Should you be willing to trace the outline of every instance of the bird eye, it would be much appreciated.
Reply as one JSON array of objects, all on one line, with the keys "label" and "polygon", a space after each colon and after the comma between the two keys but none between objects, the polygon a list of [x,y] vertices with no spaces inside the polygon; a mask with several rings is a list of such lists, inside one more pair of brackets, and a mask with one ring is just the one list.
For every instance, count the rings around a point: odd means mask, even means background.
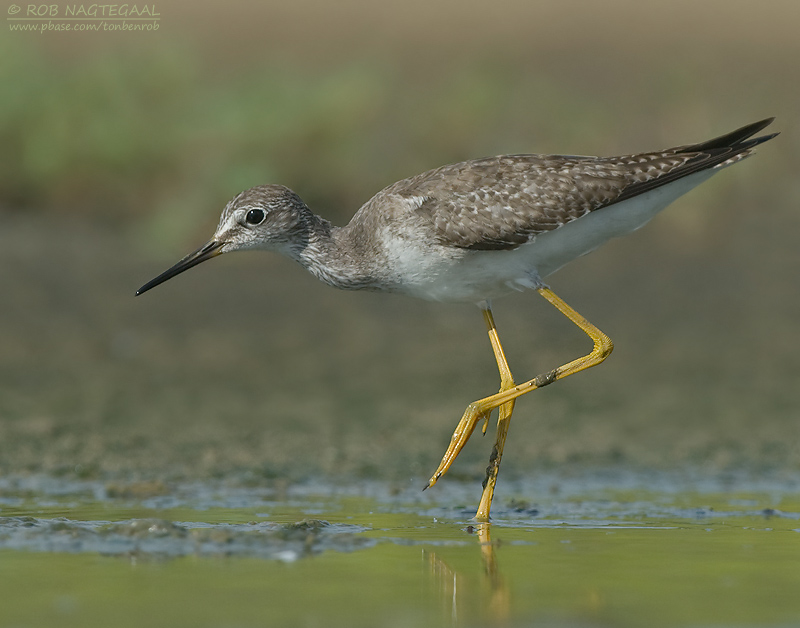
[{"label": "bird eye", "polygon": [[252,209],[247,212],[245,218],[245,222],[249,225],[254,226],[260,224],[264,220],[266,216],[266,212],[261,209]]}]

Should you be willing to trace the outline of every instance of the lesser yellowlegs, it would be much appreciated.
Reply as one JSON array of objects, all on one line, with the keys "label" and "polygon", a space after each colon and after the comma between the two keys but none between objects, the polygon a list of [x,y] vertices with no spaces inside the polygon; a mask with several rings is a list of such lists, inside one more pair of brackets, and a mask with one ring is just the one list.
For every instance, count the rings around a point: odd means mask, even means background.
[{"label": "lesser yellowlegs", "polygon": [[[273,250],[293,258],[323,282],[338,288],[395,292],[435,301],[475,303],[481,308],[500,375],[500,392],[469,404],[456,429],[447,450],[426,488],[433,485],[449,468],[481,420],[484,432],[492,409],[499,408],[496,440],[492,451],[476,519],[487,521],[514,402],[519,396],[602,362],[612,350],[612,341],[551,291],[542,280],[566,263],[596,248],[611,238],[637,229],[669,204],[722,169],[750,155],[753,148],[778,134],[751,137],[773,122],[768,118],[706,142],[657,151],[609,158],[551,155],[509,155],[473,160],[441,167],[401,181],[382,190],[360,208],[346,227],[337,227],[312,212],[296,193],[280,185],[260,185],[236,195],[223,210],[214,238],[138,290],[137,295],[200,263],[222,253],[251,249]],[[494,324],[490,301],[514,290],[535,289],[592,339],[594,346],[590,353],[520,384],[515,384]]]}]

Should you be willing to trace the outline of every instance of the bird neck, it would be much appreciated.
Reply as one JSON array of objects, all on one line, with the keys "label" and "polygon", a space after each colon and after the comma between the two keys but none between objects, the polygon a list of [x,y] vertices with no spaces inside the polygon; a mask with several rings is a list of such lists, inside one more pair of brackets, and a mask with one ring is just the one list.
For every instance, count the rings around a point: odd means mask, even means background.
[{"label": "bird neck", "polygon": [[350,227],[337,227],[309,210],[302,246],[294,247],[290,255],[313,275],[328,285],[342,289],[369,289],[374,282],[374,276],[358,242],[353,238]]}]

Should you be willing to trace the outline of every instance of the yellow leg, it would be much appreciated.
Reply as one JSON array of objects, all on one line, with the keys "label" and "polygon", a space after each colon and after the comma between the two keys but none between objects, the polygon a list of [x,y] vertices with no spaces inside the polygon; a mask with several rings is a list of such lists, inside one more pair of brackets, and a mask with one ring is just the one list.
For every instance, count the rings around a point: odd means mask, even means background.
[{"label": "yellow leg", "polygon": [[[497,427],[497,435],[486,471],[486,477],[483,483],[483,491],[477,513],[475,518],[480,521],[488,521],[490,508],[506,438],[515,401],[512,400],[500,406]],[[483,312],[490,340],[497,364],[501,379],[500,393],[504,392],[514,387],[514,381],[497,332],[491,309],[487,306]],[[484,434],[488,423],[488,414],[485,415]]]},{"label": "yellow leg", "polygon": [[[601,363],[611,352],[613,348],[611,339],[574,310],[547,287],[543,287],[536,290],[592,339],[594,345],[592,351],[588,354],[521,384],[513,386],[496,394],[471,403],[467,408],[452,437],[450,444],[442,459],[439,466],[426,487],[433,486],[449,468],[468,440],[480,420],[485,419],[494,408],[506,405],[522,395],[573,374]],[[478,515],[481,519],[487,520],[495,483],[487,481]],[[510,411],[504,420],[498,420],[498,443],[504,443]],[[493,473],[495,481],[499,465],[499,458]],[[490,338],[496,337],[496,329],[493,334],[490,328]],[[498,365],[502,375],[503,371],[498,357]],[[487,324],[492,320],[489,313]],[[498,351],[502,356],[502,347]],[[497,348],[494,355],[498,356]]]}]

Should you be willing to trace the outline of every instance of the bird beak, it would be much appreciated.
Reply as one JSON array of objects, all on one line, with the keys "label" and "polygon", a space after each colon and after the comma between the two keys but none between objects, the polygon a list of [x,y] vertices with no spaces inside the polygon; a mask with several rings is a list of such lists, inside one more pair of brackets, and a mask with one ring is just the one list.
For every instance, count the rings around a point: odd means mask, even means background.
[{"label": "bird beak", "polygon": [[221,254],[224,242],[217,241],[213,239],[193,252],[183,258],[173,266],[144,285],[135,292],[136,296],[140,295],[154,287],[183,272],[205,261]]}]

